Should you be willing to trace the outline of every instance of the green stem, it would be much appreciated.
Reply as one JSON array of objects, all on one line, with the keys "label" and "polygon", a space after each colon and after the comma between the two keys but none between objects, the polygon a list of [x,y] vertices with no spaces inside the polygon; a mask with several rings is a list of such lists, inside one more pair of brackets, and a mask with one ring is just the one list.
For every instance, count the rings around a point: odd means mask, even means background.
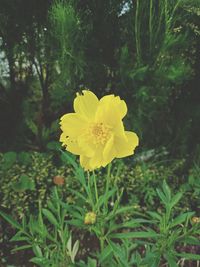
[{"label": "green stem", "polygon": [[164,3],[164,7],[165,21],[165,28],[166,26],[165,32],[168,32],[168,2],[167,1],[169,0],[165,0]]},{"label": "green stem", "polygon": [[110,180],[111,168],[111,164],[109,164],[107,170],[106,183],[106,195],[108,192],[110,184]]},{"label": "green stem", "polygon": [[172,15],[171,15],[173,18],[175,11],[176,13],[176,10],[180,4],[182,0],[178,0],[172,12]]},{"label": "green stem", "polygon": [[[111,163],[110,163],[107,168],[106,184],[106,189],[105,193],[106,197],[109,190],[110,185],[110,181],[111,167]],[[107,210],[108,208],[108,203],[105,203],[105,206]]]},{"label": "green stem", "polygon": [[91,204],[93,211],[94,209],[94,205],[92,193],[90,185],[90,174],[88,170],[87,174],[88,182],[87,186],[87,190],[86,191],[89,199],[89,203]]},{"label": "green stem", "polygon": [[100,245],[101,253],[104,249],[104,237],[100,237]]},{"label": "green stem", "polygon": [[[114,256],[119,265],[120,265],[120,263],[119,259],[114,252]],[[106,238],[107,243],[111,246],[109,240]]]},{"label": "green stem", "polygon": [[60,202],[59,194],[57,188],[57,186],[54,186],[54,190],[56,199],[57,204],[56,202],[57,210],[57,214],[59,222],[61,223],[61,218],[60,209],[60,205],[59,200]]},{"label": "green stem", "polygon": [[173,18],[177,8],[178,8],[179,4],[180,4],[181,0],[178,0],[173,9],[171,13],[171,15],[169,19],[168,20],[168,25],[169,23],[168,28],[171,28],[173,26],[172,23]]},{"label": "green stem", "polygon": [[87,183],[88,181],[87,187],[90,188],[90,174],[88,170],[87,173]]},{"label": "green stem", "polygon": [[155,33],[155,38],[153,39],[157,40],[157,37],[160,33],[161,35],[161,29],[162,31],[161,26],[163,21],[163,17],[166,18],[164,17],[165,15],[164,9],[162,3],[163,5],[162,1],[160,6],[159,4],[159,19],[157,25],[157,29]]},{"label": "green stem", "polygon": [[153,11],[153,0],[150,0],[149,16],[149,38],[150,52],[151,54],[152,46],[152,25]]},{"label": "green stem", "polygon": [[170,218],[171,210],[170,208],[167,208],[166,215],[166,223],[168,226]]},{"label": "green stem", "polygon": [[139,0],[136,0],[136,7],[135,22],[135,31],[136,47],[136,51],[138,64],[140,65],[141,61],[141,57],[140,42],[140,32],[139,17]]},{"label": "green stem", "polygon": [[101,231],[101,236],[99,237],[100,243],[100,245],[101,253],[104,249],[105,241],[106,239],[104,226],[105,225],[101,224],[101,228],[100,233]]},{"label": "green stem", "polygon": [[97,187],[96,178],[95,172],[93,171],[94,180],[95,194],[97,206],[98,206],[98,200],[99,200]]}]

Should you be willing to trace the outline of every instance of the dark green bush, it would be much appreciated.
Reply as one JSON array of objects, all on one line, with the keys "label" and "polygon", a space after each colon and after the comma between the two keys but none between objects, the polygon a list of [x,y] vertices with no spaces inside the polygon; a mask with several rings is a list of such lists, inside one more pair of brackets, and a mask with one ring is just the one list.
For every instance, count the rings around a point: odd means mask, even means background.
[{"label": "dark green bush", "polygon": [[22,217],[25,211],[26,212],[34,213],[38,206],[38,201],[46,203],[49,197],[50,191],[54,183],[53,179],[56,175],[64,178],[64,183],[63,187],[67,187],[70,181],[71,169],[67,166],[63,165],[55,166],[52,154],[39,153],[35,152],[30,153],[26,152],[17,153],[13,152],[9,152],[4,154],[0,154],[0,176],[1,192],[0,196],[1,200],[1,206],[6,209],[10,210],[10,212],[14,215]]},{"label": "dark green bush", "polygon": [[[64,178],[63,190],[64,198],[74,202],[73,196],[65,194],[65,188],[70,187],[76,190],[77,186],[76,180],[72,178],[72,168],[66,163],[65,159],[58,160],[55,155],[51,154],[32,152],[22,152],[18,153],[10,152],[4,154],[0,154],[0,158],[1,194],[0,193],[2,207],[9,210],[15,215],[22,216],[25,211],[32,213],[37,209],[39,200],[45,203],[48,200],[51,188],[54,184],[54,177],[58,176]],[[167,181],[172,189],[176,191],[180,189],[186,193],[189,197],[184,199],[184,203],[180,207],[185,210],[190,209],[198,211],[199,207],[199,202],[198,198],[200,190],[198,172],[200,167],[196,164],[191,168],[188,175],[185,174],[186,163],[185,159],[168,160],[165,155],[156,159],[155,151],[149,151],[147,154],[143,153],[132,162],[131,159],[125,163],[121,160],[117,160],[111,165],[112,173],[112,183],[124,188],[124,192],[123,201],[127,203],[131,203],[142,209],[148,209],[153,205],[159,207],[156,193],[154,189],[162,184],[163,180]],[[105,171],[100,170],[97,175],[102,178],[97,180],[101,188],[101,186],[107,174]],[[189,199],[193,199],[192,203]]]}]

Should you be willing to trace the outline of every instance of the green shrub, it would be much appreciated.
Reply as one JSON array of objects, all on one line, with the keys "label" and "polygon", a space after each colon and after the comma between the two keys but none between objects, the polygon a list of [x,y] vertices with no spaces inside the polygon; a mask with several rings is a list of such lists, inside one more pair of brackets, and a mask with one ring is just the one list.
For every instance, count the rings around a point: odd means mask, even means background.
[{"label": "green shrub", "polygon": [[[119,170],[121,162],[112,168],[109,164],[106,175],[104,172],[101,176],[94,171],[86,173],[67,152],[62,152],[62,158],[72,165],[75,176],[73,177],[77,182],[75,191],[70,185],[66,190],[69,194],[73,195],[76,200],[73,204],[63,198],[63,192],[62,187],[54,186],[50,199],[47,203],[47,207],[43,207],[39,201],[39,208],[37,213],[33,216],[29,214],[23,216],[20,222],[14,219],[7,213],[0,210],[0,216],[15,228],[17,232],[11,240],[19,243],[12,251],[26,250],[24,249],[32,250],[35,256],[29,260],[41,267],[53,266],[60,267],[68,266],[100,266],[105,267],[109,266],[114,267],[118,266],[157,267],[166,264],[171,267],[178,266],[180,262],[187,260],[200,260],[198,249],[199,242],[198,238],[200,231],[200,217],[195,217],[195,212],[191,211],[184,212],[181,210],[177,211],[176,205],[180,202],[184,193],[180,191],[174,194],[164,179],[161,186],[155,190],[160,208],[156,210],[156,206],[149,208],[145,211],[136,209],[132,203],[125,204],[121,201],[125,185],[121,186],[113,183]],[[86,251],[84,254],[87,258],[87,265],[82,260],[82,252],[86,250],[81,245],[85,234],[90,234],[96,241],[97,245],[95,249],[94,242],[91,252]],[[77,241],[72,242],[72,235]],[[88,244],[92,241],[87,238]],[[102,180],[101,184],[96,181]],[[80,254],[79,251],[79,241],[80,242]],[[75,237],[77,233],[79,238]],[[110,175],[114,172],[114,176]]]},{"label": "green shrub", "polygon": [[39,200],[45,204],[49,197],[51,187],[53,186],[53,179],[55,176],[59,176],[63,177],[65,182],[63,186],[66,187],[69,182],[71,173],[71,169],[67,166],[63,165],[55,166],[52,154],[49,154],[33,152],[30,153],[26,152],[17,153],[13,152],[9,152],[4,154],[0,154],[0,180],[1,192],[0,196],[1,200],[1,206],[9,210],[13,215],[22,217],[23,213],[28,211],[33,214],[36,208],[37,209]]},{"label": "green shrub", "polygon": [[[65,194],[66,189],[70,186],[72,189],[76,190],[78,186],[76,179],[72,178],[73,170],[68,164],[66,165],[65,159],[61,158],[63,160],[58,159],[50,153],[26,152],[14,153],[16,152],[9,152],[4,154],[0,154],[0,165],[1,205],[6,209],[10,210],[13,215],[21,217],[28,210],[32,213],[37,210],[39,199],[44,205],[49,198],[51,188],[54,184],[54,177],[64,177],[63,191],[64,197],[67,201],[72,202],[76,201],[71,194]],[[132,162],[128,160],[125,164],[122,160],[115,160],[111,167],[111,183],[124,188],[122,202],[134,204],[137,208],[147,209],[155,205],[159,208],[157,204],[157,195],[155,191],[155,187],[159,187],[165,179],[169,183],[171,188],[177,191],[181,188],[181,190],[186,192],[189,198],[184,198],[184,209],[191,208],[196,210],[194,206],[198,207],[199,184],[198,167],[193,167],[190,171],[188,177],[182,175],[185,167],[185,159],[169,160],[165,158],[159,158],[155,160],[156,156],[154,154],[154,159],[145,160],[144,152],[137,161]],[[103,190],[102,184],[108,173],[99,169],[98,175],[104,178],[98,180],[99,190]],[[53,142],[48,148],[54,148]],[[189,201],[192,197],[194,204]],[[152,154],[150,150],[149,155]]]}]

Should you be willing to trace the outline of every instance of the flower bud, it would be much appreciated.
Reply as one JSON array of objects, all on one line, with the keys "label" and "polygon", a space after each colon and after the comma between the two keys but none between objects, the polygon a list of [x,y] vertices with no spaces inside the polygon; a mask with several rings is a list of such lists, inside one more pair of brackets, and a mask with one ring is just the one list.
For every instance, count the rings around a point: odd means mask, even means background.
[{"label": "flower bud", "polygon": [[64,178],[61,176],[54,176],[53,179],[54,184],[57,185],[64,185]]},{"label": "flower bud", "polygon": [[90,212],[86,213],[84,220],[84,224],[88,225],[93,224],[95,224],[96,220],[96,214],[93,212]]},{"label": "flower bud", "polygon": [[192,219],[191,219],[194,224],[199,223],[200,223],[200,217],[192,217]]}]

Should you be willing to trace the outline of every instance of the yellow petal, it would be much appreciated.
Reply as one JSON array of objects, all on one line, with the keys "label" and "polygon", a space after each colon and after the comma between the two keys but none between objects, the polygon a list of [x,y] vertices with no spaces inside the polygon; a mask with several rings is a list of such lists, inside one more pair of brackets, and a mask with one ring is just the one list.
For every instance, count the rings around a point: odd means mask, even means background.
[{"label": "yellow petal", "polygon": [[128,141],[127,137],[125,133],[124,126],[122,121],[119,121],[115,126],[114,128],[113,126],[113,132],[115,135],[116,136],[123,138],[127,141]]},{"label": "yellow petal", "polygon": [[95,94],[88,90],[84,90],[82,91],[83,95],[79,94],[77,94],[77,96],[74,101],[74,109],[76,113],[81,115],[85,117],[86,119],[90,120],[94,119],[95,115],[99,102],[99,101]]},{"label": "yellow petal", "polygon": [[90,165],[92,170],[93,170],[102,166],[103,166],[103,150],[102,146],[99,146],[98,149],[97,148],[94,155],[90,160]]},{"label": "yellow petal", "polygon": [[87,122],[79,115],[75,113],[68,113],[61,117],[61,123],[60,121],[61,129],[65,135],[66,136],[75,137],[79,136],[82,131],[87,127]]},{"label": "yellow petal", "polygon": [[79,147],[82,149],[82,152],[84,156],[88,157],[92,157],[94,155],[95,151],[95,147],[91,141],[87,139],[87,135],[86,138],[84,134],[83,134],[79,136],[77,140],[78,142]]},{"label": "yellow petal", "polygon": [[86,170],[92,170],[90,164],[90,158],[86,157],[87,156],[80,155],[80,163],[82,167]]},{"label": "yellow petal", "polygon": [[116,155],[116,151],[114,145],[114,140],[113,135],[108,141],[105,146],[99,145],[96,149],[95,154],[90,158],[90,162],[89,164],[92,170],[97,168],[104,167],[108,164],[114,159]]},{"label": "yellow petal", "polygon": [[119,96],[109,95],[105,96],[100,99],[100,105],[102,104],[108,107],[109,108],[113,108],[118,110],[120,114],[120,118],[122,119],[127,113],[127,106],[124,100],[121,100]]},{"label": "yellow petal", "polygon": [[104,149],[103,152],[103,164],[101,165],[105,166],[109,163],[115,158],[116,154],[116,150],[114,144],[114,137],[113,134],[106,144]]},{"label": "yellow petal", "polygon": [[134,154],[134,151],[136,147],[137,147],[139,143],[139,139],[137,135],[134,132],[126,131],[125,132],[127,138],[127,142],[124,138],[117,137],[116,135],[115,140],[116,155],[117,153],[116,157],[119,158],[125,157],[130,155]]},{"label": "yellow petal", "polygon": [[68,137],[67,139],[66,137],[66,141],[65,139],[64,145],[66,145],[66,150],[76,155],[79,155],[83,153],[82,149],[80,148],[77,142],[77,140],[74,140]]},{"label": "yellow petal", "polygon": [[115,126],[119,123],[126,114],[127,112],[127,107],[125,102],[118,97],[116,97],[113,95],[107,95],[100,99],[98,108],[96,114],[95,120],[98,122],[103,122],[109,125],[114,127]]},{"label": "yellow petal", "polygon": [[63,133],[62,133],[59,140],[62,144],[62,146],[66,146],[67,145],[66,142],[67,136]]}]

